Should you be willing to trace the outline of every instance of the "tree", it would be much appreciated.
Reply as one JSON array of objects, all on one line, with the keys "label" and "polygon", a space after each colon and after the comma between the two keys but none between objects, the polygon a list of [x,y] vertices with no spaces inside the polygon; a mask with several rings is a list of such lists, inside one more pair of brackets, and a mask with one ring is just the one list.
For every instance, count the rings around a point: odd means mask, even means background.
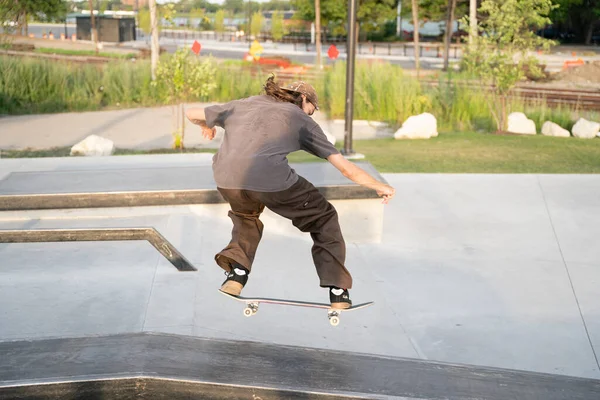
[{"label": "tree", "polygon": [[414,31],[413,35],[414,47],[415,63],[415,67],[417,71],[417,76],[419,76],[420,66],[420,62],[419,55],[420,57],[419,36],[419,17],[418,0],[412,0],[412,11]]},{"label": "tree", "polygon": [[90,15],[91,27],[91,38],[94,43],[95,47],[96,54],[100,53],[99,52],[98,41],[98,32],[96,28],[96,23],[94,9],[93,0],[89,0]]},{"label": "tree", "polygon": [[173,133],[174,139],[174,147],[184,149],[185,129],[185,114],[183,108],[183,102],[192,98],[196,99],[208,96],[217,86],[215,82],[216,68],[212,59],[207,58],[200,62],[196,57],[191,57],[190,50],[186,48],[180,48],[173,55],[163,59],[159,64],[156,73],[156,77],[155,86],[160,85],[166,89],[163,96],[163,101],[169,104],[173,104],[174,129]]},{"label": "tree", "polygon": [[138,26],[144,33],[148,35],[151,34],[151,28],[150,13],[149,9],[145,8],[141,8],[138,12],[138,17],[137,15],[138,22]]},{"label": "tree", "polygon": [[260,12],[255,12],[252,16],[251,26],[250,31],[251,35],[255,36],[255,37],[259,35],[261,32],[264,19],[262,13]]},{"label": "tree", "polygon": [[272,13],[271,22],[271,35],[275,41],[280,41],[283,37],[285,33],[285,29],[283,15],[280,11],[276,11]]},{"label": "tree", "polygon": [[470,5],[469,12],[469,50],[472,51],[475,45],[476,40],[478,35],[477,36],[478,31],[477,24],[477,0],[470,0],[469,7]]},{"label": "tree", "polygon": [[28,19],[32,16],[39,20],[46,21],[50,21],[56,19],[64,19],[67,7],[66,0],[2,0],[0,3],[0,14],[4,12],[8,16],[15,18],[9,21],[17,21],[17,27],[21,34],[28,35]]},{"label": "tree", "polygon": [[218,33],[222,33],[225,31],[225,27],[224,23],[225,13],[223,9],[221,9],[216,12],[214,25],[215,27],[215,31]]},{"label": "tree", "polygon": [[226,0],[223,4],[223,9],[227,10],[232,12],[232,16],[237,14],[245,11],[245,7],[244,2],[243,0]]},{"label": "tree", "polygon": [[315,37],[316,47],[316,64],[319,69],[323,68],[322,67],[321,40],[321,13],[320,0],[315,0],[315,27],[316,33]]},{"label": "tree", "polygon": [[11,7],[13,0],[0,0],[0,48],[3,48],[9,46],[12,40],[12,33],[14,32],[15,28],[12,23],[13,21],[17,21],[18,17],[18,13]]},{"label": "tree", "polygon": [[552,16],[553,21],[558,22],[568,22],[575,32],[578,38],[578,41],[590,45],[592,41],[592,37],[595,27],[600,21],[600,0],[554,0],[554,3],[559,6],[553,11]]},{"label": "tree", "polygon": [[357,19],[358,23],[357,30],[357,38],[359,35],[359,29],[366,34],[367,33],[379,30],[384,26],[386,22],[391,20],[395,17],[397,0],[361,0],[357,12]]},{"label": "tree", "polygon": [[158,24],[158,18],[157,11],[156,0],[149,0],[150,19],[151,27],[151,68],[152,80],[155,81],[156,79],[156,72],[158,64],[159,52]]},{"label": "tree", "polygon": [[[190,10],[189,14],[189,18],[187,19],[188,23],[188,26],[190,26],[193,28],[198,28],[201,24],[203,20],[205,17],[205,13],[202,9],[196,8],[194,8]],[[191,20],[196,20],[200,21],[196,24],[193,24]]]},{"label": "tree", "polygon": [[454,14],[456,8],[457,0],[448,0],[447,20],[444,39],[444,52],[443,57],[444,59],[443,70],[447,72],[449,65],[449,54],[450,44],[453,32]]},{"label": "tree", "polygon": [[[393,19],[396,14],[396,10],[397,0],[364,0],[360,2],[357,12],[357,21],[361,29],[368,32],[378,29],[384,25],[386,21]],[[321,11],[320,15],[322,26],[332,26],[332,33],[337,34],[346,34],[345,26],[347,22],[347,4],[345,1],[333,0],[321,0],[320,5]],[[294,0],[293,4],[297,8],[298,18],[307,21],[314,21],[316,18],[314,0]]]},{"label": "tree", "polygon": [[486,96],[490,110],[494,118],[499,131],[505,131],[507,127],[507,96],[510,91],[527,73],[534,76],[543,75],[537,58],[529,56],[530,52],[538,48],[548,49],[554,42],[542,38],[534,34],[535,30],[547,25],[551,22],[548,16],[555,6],[548,0],[483,0],[478,13],[484,18],[480,20],[480,34],[473,51],[468,52],[463,58],[463,65],[465,69],[471,72],[480,79],[482,83],[492,85],[492,96]]}]

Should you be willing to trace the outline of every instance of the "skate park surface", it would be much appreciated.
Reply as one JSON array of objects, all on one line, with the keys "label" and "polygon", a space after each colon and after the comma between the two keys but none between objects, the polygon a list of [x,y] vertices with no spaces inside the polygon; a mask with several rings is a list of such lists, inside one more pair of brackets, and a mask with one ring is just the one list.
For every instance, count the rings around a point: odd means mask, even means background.
[{"label": "skate park surface", "polygon": [[[122,192],[132,185],[140,193],[199,190],[214,193],[209,154],[93,157],[87,158],[0,159],[0,301],[0,398],[73,398],[100,393],[181,398],[254,398],[600,399],[600,288],[600,176],[588,175],[383,174],[379,176],[397,189],[396,197],[386,206],[332,170],[328,163],[298,164],[296,169],[323,190],[337,208],[347,243],[347,266],[355,279],[351,293],[354,303],[375,301],[372,307],[341,315],[340,326],[331,327],[325,310],[297,308],[264,304],[250,319],[243,316],[244,305],[217,293],[224,277],[213,256],[230,241],[231,225],[227,204],[214,201],[182,205],[172,198],[143,206],[99,206],[106,192]],[[327,302],[327,290],[319,287],[310,252],[312,240],[281,218],[266,210],[262,218],[265,230],[244,296]],[[50,241],[15,240],[14,232],[24,231],[50,237],[60,230],[127,229],[152,228],[196,270],[179,270],[157,246],[144,240]],[[52,202],[56,194],[78,195],[93,192],[101,200],[57,209]]]}]

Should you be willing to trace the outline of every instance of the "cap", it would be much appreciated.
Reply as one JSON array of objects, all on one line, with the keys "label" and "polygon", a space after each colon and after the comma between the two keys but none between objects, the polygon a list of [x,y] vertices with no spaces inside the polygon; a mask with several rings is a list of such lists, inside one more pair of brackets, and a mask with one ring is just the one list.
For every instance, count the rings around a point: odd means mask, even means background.
[{"label": "cap", "polygon": [[317,110],[319,109],[318,104],[318,97],[315,89],[309,84],[303,81],[296,81],[282,88],[285,90],[293,92],[297,92],[305,95],[308,101],[314,105]]}]

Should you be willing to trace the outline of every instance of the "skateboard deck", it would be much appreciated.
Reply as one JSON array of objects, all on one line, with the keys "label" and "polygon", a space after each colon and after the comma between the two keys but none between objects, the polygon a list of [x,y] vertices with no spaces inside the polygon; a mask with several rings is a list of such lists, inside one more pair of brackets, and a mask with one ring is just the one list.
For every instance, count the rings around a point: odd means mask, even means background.
[{"label": "skateboard deck", "polygon": [[260,303],[283,305],[302,307],[326,309],[328,310],[328,317],[331,325],[336,326],[340,323],[340,316],[342,312],[347,312],[352,311],[370,306],[374,304],[374,302],[370,302],[358,304],[345,309],[332,308],[330,304],[301,301],[269,298],[262,298],[258,297],[248,298],[240,296],[235,296],[219,290],[220,293],[235,300],[246,303],[246,307],[243,312],[246,317],[250,317],[257,313],[258,309]]}]

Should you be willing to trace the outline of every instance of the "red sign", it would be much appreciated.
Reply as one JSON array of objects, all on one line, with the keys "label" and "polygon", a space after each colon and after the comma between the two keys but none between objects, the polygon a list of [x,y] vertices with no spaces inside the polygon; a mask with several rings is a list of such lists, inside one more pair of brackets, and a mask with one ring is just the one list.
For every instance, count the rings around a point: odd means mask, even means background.
[{"label": "red sign", "polygon": [[199,42],[195,40],[191,48],[192,51],[197,55],[199,54],[201,50],[201,46]]},{"label": "red sign", "polygon": [[329,48],[327,53],[330,59],[335,60],[339,56],[339,52],[336,47],[335,45],[331,45]]}]

